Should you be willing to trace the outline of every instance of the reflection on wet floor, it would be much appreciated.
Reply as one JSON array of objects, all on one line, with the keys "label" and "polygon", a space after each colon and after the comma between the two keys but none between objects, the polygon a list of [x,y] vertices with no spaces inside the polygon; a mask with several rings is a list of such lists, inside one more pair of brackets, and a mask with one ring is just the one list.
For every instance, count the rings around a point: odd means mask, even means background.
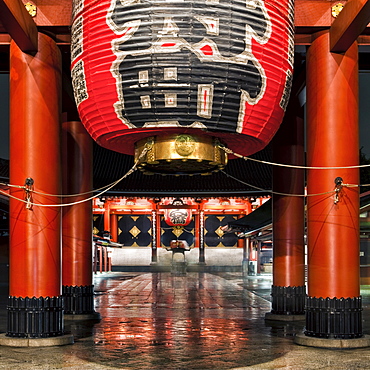
[{"label": "reflection on wet floor", "polygon": [[[317,349],[299,346],[293,343],[293,334],[302,332],[305,322],[265,322],[264,315],[270,311],[269,292],[271,288],[271,277],[256,277],[245,279],[238,273],[226,274],[188,273],[184,276],[176,276],[169,273],[108,273],[95,276],[95,307],[102,317],[101,322],[66,322],[66,329],[75,335],[75,344],[67,346],[42,348],[16,348],[0,347],[0,369],[118,369],[167,370],[197,369],[204,370],[243,369],[369,369],[370,349],[340,350]],[[1,306],[0,324],[2,332],[6,330],[4,306]],[[364,311],[365,331],[368,325],[369,310],[366,297]]]},{"label": "reflection on wet floor", "polygon": [[[142,274],[131,280],[120,281],[105,294],[100,294],[96,300],[96,310],[103,316],[103,320],[94,327],[94,340],[95,346],[94,357],[89,353],[85,359],[96,361],[100,359],[113,361],[118,366],[142,369],[219,369],[244,366],[253,364],[248,352],[255,351],[253,362],[260,362],[258,351],[265,360],[267,354],[260,348],[256,349],[253,338],[257,333],[253,329],[255,320],[260,321],[260,331],[264,331],[267,336],[271,328],[264,326],[263,314],[270,309],[270,303],[245,290],[237,283],[215,275],[200,273],[189,273],[185,276],[174,276],[169,273],[159,273],[157,274]],[[103,278],[96,286],[97,291],[101,292],[106,283]],[[270,355],[276,351],[269,349]]]}]

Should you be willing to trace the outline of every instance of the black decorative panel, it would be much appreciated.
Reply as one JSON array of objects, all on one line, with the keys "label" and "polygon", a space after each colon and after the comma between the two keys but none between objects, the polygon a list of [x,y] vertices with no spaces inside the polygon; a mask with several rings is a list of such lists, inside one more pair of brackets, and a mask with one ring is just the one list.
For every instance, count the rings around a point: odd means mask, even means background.
[{"label": "black decorative panel", "polygon": [[104,229],[104,216],[103,214],[93,215],[93,233],[96,235],[102,236]]},{"label": "black decorative panel", "polygon": [[228,222],[235,221],[237,218],[237,216],[228,215],[224,215],[207,215],[205,218],[205,243],[206,247],[236,247],[237,243],[237,236],[233,233],[229,233],[225,234],[221,229],[221,227],[227,225]]},{"label": "black decorative panel", "polygon": [[64,334],[63,300],[63,296],[53,297],[31,297],[33,298],[25,297],[26,298],[9,296],[8,301],[8,321],[7,336],[23,338],[42,338],[60,336]]},{"label": "black decorative panel", "polygon": [[146,247],[151,246],[152,239],[151,232],[151,215],[118,215],[118,242],[125,246],[142,247]]},{"label": "black decorative panel", "polygon": [[305,312],[306,290],[306,286],[272,286],[272,308],[271,313],[278,315],[303,315]]},{"label": "black decorative panel", "polygon": [[362,298],[361,297],[347,298],[327,298],[307,297],[306,306],[306,326],[305,335],[308,336],[323,338],[346,339],[357,338],[362,336]]},{"label": "black decorative panel", "polygon": [[62,285],[62,294],[64,301],[64,314],[91,314],[95,312],[94,307],[94,285],[82,286],[68,286]]}]

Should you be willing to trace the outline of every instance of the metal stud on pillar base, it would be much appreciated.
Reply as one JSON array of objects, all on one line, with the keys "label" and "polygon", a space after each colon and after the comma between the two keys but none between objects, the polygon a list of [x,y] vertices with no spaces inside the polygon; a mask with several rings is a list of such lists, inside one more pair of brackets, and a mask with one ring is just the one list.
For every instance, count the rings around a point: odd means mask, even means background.
[{"label": "metal stud on pillar base", "polygon": [[272,308],[271,312],[266,314],[265,317],[266,320],[289,321],[299,321],[305,319],[305,309],[306,291],[306,287],[304,286],[293,287],[289,286],[272,286]]},{"label": "metal stud on pillar base", "polygon": [[306,314],[306,329],[304,333],[307,336],[323,338],[346,339],[357,338],[362,337],[362,301],[361,297],[347,298],[325,298],[307,297]]},{"label": "metal stud on pillar base", "polygon": [[88,286],[62,286],[62,293],[64,300],[64,311],[66,320],[100,320],[100,314],[94,310],[94,285]]},{"label": "metal stud on pillar base", "polygon": [[370,346],[370,337],[362,334],[362,301],[361,297],[347,298],[326,298],[308,297],[306,307],[306,329],[303,334],[297,335],[294,340],[296,344],[313,347],[334,348],[361,348]]},{"label": "metal stud on pillar base", "polygon": [[64,335],[63,310],[63,299],[61,296],[53,297],[24,297],[26,298],[9,296],[8,303],[8,307],[7,334],[0,334],[0,345],[15,347],[31,347],[54,346],[71,344],[75,341],[72,334]]},{"label": "metal stud on pillar base", "polygon": [[62,297],[40,297],[26,298],[10,296],[8,302],[8,321],[7,336],[16,337],[40,338],[58,336],[63,334],[63,327],[61,318],[63,315],[63,306]]}]

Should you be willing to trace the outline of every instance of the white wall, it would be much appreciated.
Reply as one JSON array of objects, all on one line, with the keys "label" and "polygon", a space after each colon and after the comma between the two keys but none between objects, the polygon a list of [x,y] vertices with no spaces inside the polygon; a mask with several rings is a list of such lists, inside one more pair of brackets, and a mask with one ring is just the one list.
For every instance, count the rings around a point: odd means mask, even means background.
[{"label": "white wall", "polygon": [[[111,256],[113,266],[149,266],[151,263],[151,257],[152,253],[151,248],[145,247],[140,248],[126,247],[121,248],[112,248]],[[205,248],[205,261],[208,266],[239,266],[242,264],[243,254],[243,248]],[[172,252],[162,248],[157,249],[158,265],[171,265],[172,257]],[[199,261],[199,249],[196,248],[184,253],[187,264],[197,264]],[[180,256],[176,256],[177,259]]]}]

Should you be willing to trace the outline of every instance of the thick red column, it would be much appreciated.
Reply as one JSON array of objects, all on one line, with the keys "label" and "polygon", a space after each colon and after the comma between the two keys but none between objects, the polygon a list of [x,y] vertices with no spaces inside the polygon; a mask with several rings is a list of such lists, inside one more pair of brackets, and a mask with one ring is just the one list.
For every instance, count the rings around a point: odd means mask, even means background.
[{"label": "thick red column", "polygon": [[[308,249],[308,289],[306,335],[310,336],[350,338],[362,336],[361,303],[359,287],[359,196],[357,187],[338,187],[338,202],[334,198],[335,179],[341,177],[345,184],[359,184],[359,169],[330,169],[324,170],[312,169],[308,171],[307,185],[308,195],[332,192],[324,195],[309,196],[307,205]],[[324,166],[328,167],[355,166],[359,164],[358,127],[358,48],[355,42],[345,54],[329,53],[329,33],[322,33],[314,40],[307,53],[307,166]]]},{"label": "thick red column", "polygon": [[111,237],[113,242],[118,242],[118,215],[116,214],[111,214],[110,217],[110,229]]},{"label": "thick red column", "polygon": [[84,315],[94,313],[92,269],[92,200],[79,203],[92,195],[91,191],[93,187],[92,174],[92,140],[80,121],[70,121],[62,123],[63,153],[62,159],[63,169],[63,194],[69,195],[76,194],[82,194],[76,196],[64,198],[64,203],[78,203],[70,206],[63,207],[62,230],[62,289],[65,302],[65,314]]},{"label": "thick red column", "polygon": [[[273,221],[273,271],[272,304],[271,315],[289,315],[293,320],[295,315],[303,315],[304,311],[306,291],[305,286],[304,235],[304,170],[290,167],[273,166],[273,195],[272,199]],[[282,164],[300,166],[304,166],[304,137],[303,110],[300,106],[298,100],[293,96],[289,105],[283,122],[273,142],[273,161]],[[277,319],[269,314],[266,318]]]},{"label": "thick red column", "polygon": [[[54,41],[45,35],[39,34],[39,50],[34,56],[23,53],[13,41],[10,47],[10,183],[16,185],[24,185],[27,178],[33,179],[29,182],[37,193],[30,192],[30,200],[35,203],[46,205],[59,203],[58,198],[38,193],[61,194],[60,155],[60,106],[61,80],[61,58],[59,50]],[[28,207],[21,201],[10,198],[10,275],[8,317],[8,336],[26,337],[57,336],[63,333],[62,301],[61,292],[60,206],[35,206]],[[21,189],[11,188],[11,196],[25,200],[25,191]],[[34,309],[34,315],[30,316],[25,313]]]}]

